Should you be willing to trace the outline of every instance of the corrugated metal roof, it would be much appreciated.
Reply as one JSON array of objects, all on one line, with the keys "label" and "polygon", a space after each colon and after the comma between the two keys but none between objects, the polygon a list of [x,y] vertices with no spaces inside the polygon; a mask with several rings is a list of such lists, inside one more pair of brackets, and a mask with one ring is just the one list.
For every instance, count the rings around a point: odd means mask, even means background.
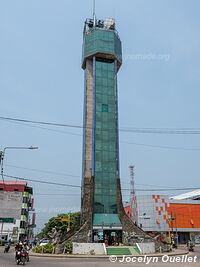
[{"label": "corrugated metal roof", "polygon": [[1,181],[0,180],[0,185],[4,185],[2,184],[9,185],[20,185],[27,186],[28,183],[25,181],[21,182],[23,181],[3,181],[5,182]]},{"label": "corrugated metal roof", "polygon": [[179,195],[171,197],[170,199],[177,200],[193,199],[199,199],[200,197],[200,189],[199,189],[197,190],[196,190],[189,192]]}]

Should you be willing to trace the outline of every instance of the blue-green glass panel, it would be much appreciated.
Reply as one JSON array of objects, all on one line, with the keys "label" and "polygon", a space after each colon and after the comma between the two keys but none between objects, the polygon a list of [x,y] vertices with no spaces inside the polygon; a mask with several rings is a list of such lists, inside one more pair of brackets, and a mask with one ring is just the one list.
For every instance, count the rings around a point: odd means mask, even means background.
[{"label": "blue-green glass panel", "polygon": [[115,76],[115,63],[96,61],[96,106],[95,149],[95,184],[94,207],[94,214],[117,214],[117,179],[116,175],[117,161],[117,140],[116,117],[116,99]]},{"label": "blue-green glass panel", "polygon": [[[118,60],[118,61],[122,62],[122,51],[121,42],[116,32],[103,29],[94,29],[94,30],[84,35],[83,54],[83,59],[87,57],[98,53],[102,53],[114,55]],[[97,67],[98,70],[101,67]]]},{"label": "blue-green glass panel", "polygon": [[103,213],[105,214],[94,214],[94,216],[93,225],[98,226],[121,226],[121,223],[117,215],[118,214],[109,214]]}]

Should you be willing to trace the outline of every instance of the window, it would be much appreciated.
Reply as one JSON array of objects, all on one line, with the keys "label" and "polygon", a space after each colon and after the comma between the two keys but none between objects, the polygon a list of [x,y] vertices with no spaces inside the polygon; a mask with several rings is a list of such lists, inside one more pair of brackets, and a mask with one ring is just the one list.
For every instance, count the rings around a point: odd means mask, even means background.
[{"label": "window", "polygon": [[28,215],[28,211],[26,209],[22,209],[21,211],[21,215],[23,215],[27,216]]},{"label": "window", "polygon": [[20,228],[25,228],[26,227],[26,223],[24,221],[20,221]]},{"label": "window", "polygon": [[23,197],[23,203],[28,203],[28,197]]},{"label": "window", "polygon": [[106,104],[102,104],[102,112],[108,112],[108,105]]}]

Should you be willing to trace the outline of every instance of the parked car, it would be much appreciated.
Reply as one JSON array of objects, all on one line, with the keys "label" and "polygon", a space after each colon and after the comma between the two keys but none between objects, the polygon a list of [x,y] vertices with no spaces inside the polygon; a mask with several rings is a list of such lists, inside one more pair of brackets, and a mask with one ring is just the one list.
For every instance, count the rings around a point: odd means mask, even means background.
[{"label": "parked car", "polygon": [[194,242],[195,240],[195,244],[200,244],[200,236],[196,236]]},{"label": "parked car", "polygon": [[48,239],[44,239],[42,240],[41,240],[39,244],[40,246],[44,246],[48,244],[49,244],[49,240]]}]

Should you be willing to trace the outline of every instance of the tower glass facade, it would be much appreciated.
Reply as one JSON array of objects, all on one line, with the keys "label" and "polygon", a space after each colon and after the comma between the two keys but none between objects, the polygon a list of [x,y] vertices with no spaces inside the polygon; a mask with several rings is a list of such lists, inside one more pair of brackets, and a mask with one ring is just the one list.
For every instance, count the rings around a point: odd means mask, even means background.
[{"label": "tower glass facade", "polygon": [[94,188],[95,186],[94,199],[94,213],[101,214],[99,213],[110,214],[117,214],[117,209],[116,176],[116,163],[117,155],[116,140],[117,136],[116,121],[116,112],[115,89],[115,62],[108,62],[96,61],[96,109],[95,140],[95,181]]},{"label": "tower glass facade", "polygon": [[118,115],[117,79],[117,73],[122,63],[122,57],[121,42],[115,27],[115,22],[111,18],[104,21],[97,21],[94,26],[94,20],[86,20],[84,31],[83,52],[83,57],[82,66],[85,71],[85,83],[84,124],[83,147],[83,169],[82,192],[82,210],[87,210],[87,205],[91,204],[85,200],[90,193],[86,188],[87,183],[90,183],[92,178],[94,182],[92,203],[93,219],[93,229],[97,229],[105,227],[115,229],[121,229],[121,223],[118,216],[118,210],[117,199],[118,195],[117,188],[117,180],[119,177]]}]

